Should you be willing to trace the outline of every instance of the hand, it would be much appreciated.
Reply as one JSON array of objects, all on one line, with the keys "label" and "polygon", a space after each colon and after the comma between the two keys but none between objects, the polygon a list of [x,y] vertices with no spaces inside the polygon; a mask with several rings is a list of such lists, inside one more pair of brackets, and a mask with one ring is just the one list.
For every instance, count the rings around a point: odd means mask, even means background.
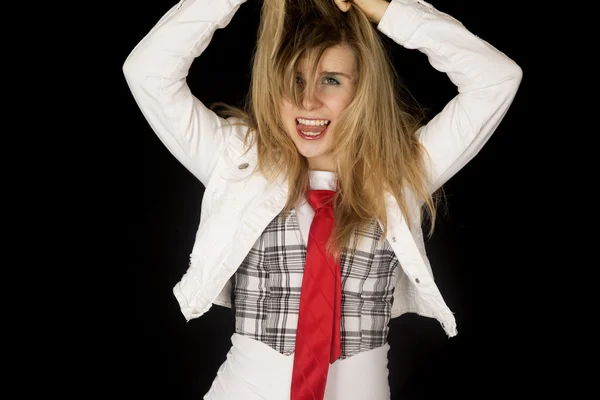
[{"label": "hand", "polygon": [[335,3],[342,12],[347,12],[352,5],[356,6],[361,9],[371,22],[378,24],[383,16],[389,4],[387,0],[334,0]]}]

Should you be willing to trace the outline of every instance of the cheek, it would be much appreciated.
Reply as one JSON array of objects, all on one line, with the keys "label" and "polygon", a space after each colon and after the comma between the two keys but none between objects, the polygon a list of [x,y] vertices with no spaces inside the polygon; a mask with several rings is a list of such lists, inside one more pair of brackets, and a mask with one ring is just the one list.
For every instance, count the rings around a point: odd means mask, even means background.
[{"label": "cheek", "polygon": [[294,120],[294,110],[292,104],[284,101],[280,107],[280,113],[281,117],[283,120],[284,125],[288,125],[290,120]]},{"label": "cheek", "polygon": [[348,106],[352,99],[352,93],[342,92],[328,98],[328,105],[329,109],[333,111],[337,115],[341,114]]},{"label": "cheek", "polygon": [[282,119],[282,125],[284,128],[286,133],[291,136],[294,137],[296,126],[294,109],[290,105],[286,105],[284,102],[280,108],[280,115]]}]

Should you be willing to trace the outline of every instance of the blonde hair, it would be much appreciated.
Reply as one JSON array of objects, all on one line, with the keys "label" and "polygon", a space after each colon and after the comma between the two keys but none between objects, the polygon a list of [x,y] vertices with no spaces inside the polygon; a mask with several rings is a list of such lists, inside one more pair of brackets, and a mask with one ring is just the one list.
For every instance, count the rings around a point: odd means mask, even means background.
[{"label": "blonde hair", "polygon": [[[433,232],[436,208],[424,167],[425,152],[416,134],[423,117],[398,79],[384,44],[375,28],[360,9],[353,5],[346,13],[339,10],[332,0],[263,0],[257,43],[253,57],[253,66],[250,91],[244,109],[222,105],[221,115],[238,117],[249,127],[246,143],[248,147],[255,145],[258,153],[257,170],[271,181],[283,174],[289,185],[289,195],[284,211],[290,211],[305,195],[308,185],[308,164],[284,129],[280,115],[280,105],[284,95],[299,105],[303,96],[309,96],[319,60],[327,49],[340,44],[348,44],[356,57],[358,73],[355,95],[337,123],[334,148],[338,186],[335,211],[336,228],[330,243],[330,250],[338,257],[342,248],[351,248],[350,241],[356,231],[375,219],[382,223],[385,238],[387,227],[385,196],[386,190],[394,196],[409,224],[415,223],[414,218],[420,219],[420,209],[423,204],[431,221],[429,233]],[[313,68],[300,91],[296,81],[299,61],[308,56]],[[420,205],[417,213],[410,213],[413,199]],[[407,196],[407,190],[411,192],[410,201]]]}]

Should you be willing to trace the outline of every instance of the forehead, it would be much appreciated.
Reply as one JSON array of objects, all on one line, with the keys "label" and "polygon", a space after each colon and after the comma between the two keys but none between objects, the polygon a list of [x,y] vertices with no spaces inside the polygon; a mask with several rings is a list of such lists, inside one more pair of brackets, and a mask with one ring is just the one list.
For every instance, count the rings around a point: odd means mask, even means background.
[{"label": "forehead", "polygon": [[[342,44],[326,49],[318,65],[318,71],[320,72],[324,71],[331,72],[341,72],[349,75],[356,70],[356,60],[353,50],[346,44]],[[300,61],[298,66],[301,73],[309,69],[310,67],[310,56],[305,56]]]}]

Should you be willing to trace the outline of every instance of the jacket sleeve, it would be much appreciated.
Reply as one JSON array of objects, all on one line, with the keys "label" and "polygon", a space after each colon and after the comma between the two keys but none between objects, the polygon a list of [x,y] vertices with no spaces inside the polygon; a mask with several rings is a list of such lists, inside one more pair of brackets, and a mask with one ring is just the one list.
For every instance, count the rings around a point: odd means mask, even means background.
[{"label": "jacket sleeve", "polygon": [[522,78],[522,70],[515,62],[486,42],[470,32],[458,21],[449,15],[439,11],[425,1],[417,0],[392,0],[378,25],[380,31],[407,49],[416,49],[426,55],[431,65],[437,70],[445,73],[457,87],[459,93],[443,108],[444,109],[417,132],[429,156],[429,171],[433,191],[437,190],[461,169],[478,153],[494,132],[507,112],[516,94]]},{"label": "jacket sleeve", "polygon": [[168,11],[130,53],[124,63],[123,70],[126,81],[137,104],[150,126],[170,152],[195,176],[206,186],[218,158],[232,133],[232,125],[226,120],[219,117],[198,100],[191,92],[186,82],[186,78],[192,62],[206,49],[215,31],[228,25],[234,14],[245,0],[181,0]]}]

